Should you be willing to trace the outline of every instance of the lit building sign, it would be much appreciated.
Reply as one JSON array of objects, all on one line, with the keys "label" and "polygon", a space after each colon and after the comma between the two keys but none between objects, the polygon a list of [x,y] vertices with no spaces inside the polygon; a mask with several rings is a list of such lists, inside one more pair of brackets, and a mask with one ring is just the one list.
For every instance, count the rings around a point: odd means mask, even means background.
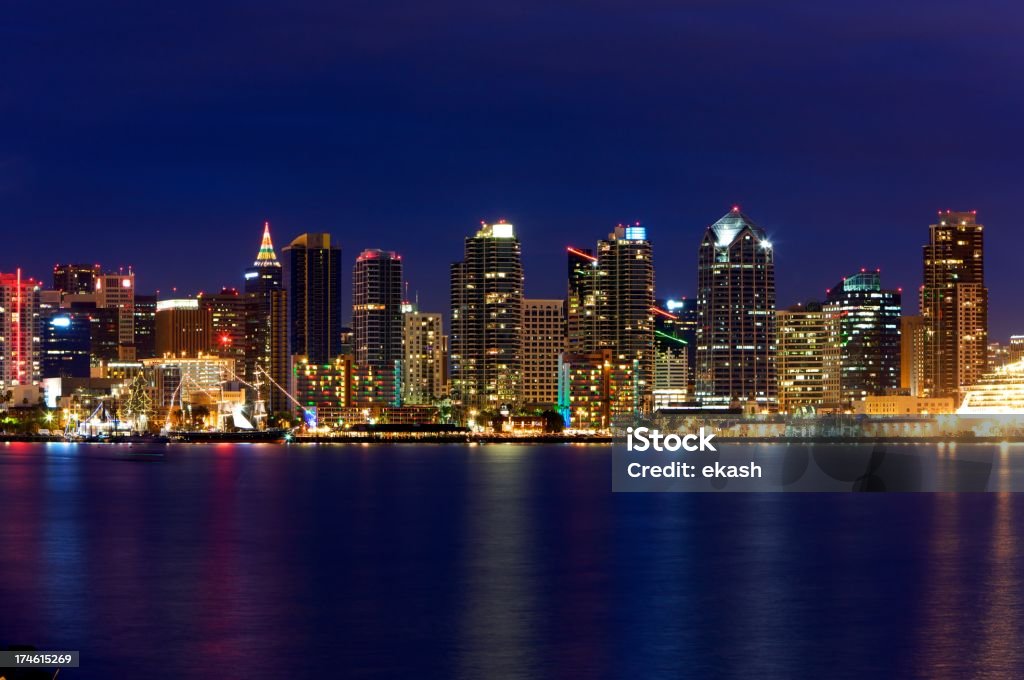
[{"label": "lit building sign", "polygon": [[169,299],[167,300],[162,300],[157,302],[156,309],[158,312],[166,310],[177,309],[199,309],[199,303],[198,299]]}]

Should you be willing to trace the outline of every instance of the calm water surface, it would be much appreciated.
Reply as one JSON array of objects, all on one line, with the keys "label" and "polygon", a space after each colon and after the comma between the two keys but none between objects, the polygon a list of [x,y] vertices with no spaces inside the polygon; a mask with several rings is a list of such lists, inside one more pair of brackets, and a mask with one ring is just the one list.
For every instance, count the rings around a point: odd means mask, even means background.
[{"label": "calm water surface", "polygon": [[81,669],[62,671],[62,678],[228,678],[445,677],[466,678],[851,677],[859,675],[1020,677],[1024,670],[1024,551],[1024,494],[731,494],[611,494],[609,449],[583,446],[349,446],[197,445],[160,447],[163,457],[149,462],[122,459],[123,448],[112,446],[0,444],[0,648],[13,644],[82,651]]}]

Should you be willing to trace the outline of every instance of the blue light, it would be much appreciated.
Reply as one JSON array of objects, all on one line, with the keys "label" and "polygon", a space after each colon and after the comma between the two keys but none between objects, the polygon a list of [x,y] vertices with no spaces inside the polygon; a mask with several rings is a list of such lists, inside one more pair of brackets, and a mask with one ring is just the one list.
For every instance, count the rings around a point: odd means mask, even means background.
[{"label": "blue light", "polygon": [[53,318],[50,322],[52,326],[60,328],[68,328],[71,324],[71,319],[66,316],[60,316]]},{"label": "blue light", "polygon": [[646,231],[645,227],[639,226],[631,226],[625,228],[625,238],[628,240],[646,240]]}]

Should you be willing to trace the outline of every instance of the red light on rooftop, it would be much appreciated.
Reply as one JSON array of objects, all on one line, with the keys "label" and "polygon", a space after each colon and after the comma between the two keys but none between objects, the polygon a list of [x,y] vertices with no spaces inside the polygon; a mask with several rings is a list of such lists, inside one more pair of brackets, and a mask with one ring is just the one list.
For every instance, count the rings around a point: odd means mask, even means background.
[{"label": "red light on rooftop", "polygon": [[739,212],[740,210],[740,206],[738,205],[733,205],[731,209],[731,212]]}]

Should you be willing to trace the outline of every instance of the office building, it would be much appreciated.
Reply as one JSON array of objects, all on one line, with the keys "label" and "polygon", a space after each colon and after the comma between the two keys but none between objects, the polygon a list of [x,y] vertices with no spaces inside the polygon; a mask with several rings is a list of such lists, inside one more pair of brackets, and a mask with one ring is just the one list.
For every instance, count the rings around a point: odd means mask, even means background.
[{"label": "office building", "polygon": [[809,303],[776,312],[778,393],[779,411],[786,413],[818,413],[835,412],[841,409],[840,376],[841,361],[839,316],[835,312],[823,310],[821,303]]},{"label": "office building", "polygon": [[597,349],[598,327],[597,298],[600,275],[598,260],[591,249],[569,247],[567,251],[568,277],[568,291],[566,303],[567,337],[567,351],[576,353],[593,351]]},{"label": "office building", "polygon": [[920,291],[920,310],[927,326],[925,337],[925,392],[931,396],[958,396],[987,372],[988,316],[988,294],[984,277],[984,226],[976,222],[976,211],[957,212],[939,211],[937,223],[930,225],[929,243],[923,247],[924,283]]},{"label": "office building", "polygon": [[130,270],[126,272],[103,273],[94,280],[94,292],[96,299],[97,307],[117,310],[119,358],[123,360],[131,360],[135,358],[134,349],[134,318],[135,274]]},{"label": "office building", "polygon": [[68,294],[91,294],[95,289],[95,282],[101,277],[101,268],[99,264],[59,264],[54,266],[53,275],[53,289]]},{"label": "office building", "polygon": [[237,289],[224,287],[218,294],[201,293],[198,297],[200,309],[209,311],[212,337],[210,353],[221,357],[233,359],[237,367],[245,367],[247,344],[247,325],[251,302],[248,297],[240,293]]},{"label": "office building", "polygon": [[597,253],[599,274],[597,284],[596,306],[598,339],[596,349],[611,349],[617,363],[627,362],[633,365],[635,388],[630,409],[634,413],[651,408],[651,391],[654,375],[654,273],[651,242],[647,240],[646,228],[638,225],[628,226],[619,225],[605,239],[598,242]]},{"label": "office building", "polygon": [[558,400],[558,358],[566,349],[566,321],[565,317],[566,301],[558,299],[524,299],[522,305],[522,372],[521,403],[528,405],[555,406]]},{"label": "office building", "polygon": [[39,330],[39,284],[31,278],[23,278],[20,269],[13,273],[0,273],[0,395],[7,389],[16,386],[34,385],[40,381]]},{"label": "office building", "polygon": [[698,260],[698,292],[697,365],[695,369],[695,388],[697,400],[706,405],[729,405],[736,402],[757,410],[773,410],[777,405],[775,315],[776,307],[774,249],[765,231],[735,206],[729,213],[707,228],[701,242]]},{"label": "office building", "polygon": [[291,328],[290,345],[292,354],[304,356],[313,364],[326,364],[341,353],[341,314],[342,310],[341,249],[331,244],[331,235],[327,233],[305,233],[293,240],[284,250],[287,259]]},{"label": "office building", "polygon": [[[268,222],[265,222],[260,246],[254,263],[244,274],[245,285],[244,290],[246,300],[244,376],[247,383],[260,386],[260,398],[267,399],[271,412],[285,412],[289,408],[283,391],[271,386],[266,375],[260,371],[266,371],[273,380],[287,390],[289,375],[288,324],[287,293],[283,285],[283,269],[275,253]],[[257,394],[250,394],[253,399],[257,399]]]},{"label": "office building", "polygon": [[86,315],[59,311],[44,318],[42,326],[41,351],[41,378],[89,378],[91,374],[90,367],[91,337],[90,318]]},{"label": "office building", "polygon": [[511,224],[500,222],[492,225],[484,224],[474,236],[465,238],[464,260],[451,265],[451,329],[449,342],[451,386],[455,400],[470,409],[497,409],[506,404],[512,404],[519,398],[522,376],[521,337],[523,287],[523,274],[520,243]]},{"label": "office building", "polygon": [[403,314],[403,362],[402,398],[403,404],[416,405],[430,404],[437,400],[447,396],[446,351],[442,327],[442,315],[438,313],[421,312],[414,306],[410,306]]},{"label": "office building", "polygon": [[845,278],[827,291],[825,310],[838,318],[840,337],[840,396],[842,404],[848,407],[870,395],[882,395],[899,390],[901,381],[901,291],[882,289],[879,271],[870,272],[863,270],[859,273]]},{"label": "office building", "polygon": [[210,308],[201,308],[197,298],[160,300],[157,304],[155,345],[158,358],[171,357],[197,357],[201,354],[212,355],[213,351],[212,313]]},{"label": "office building", "polygon": [[358,256],[353,271],[353,312],[352,323],[354,346],[354,361],[357,367],[370,369],[366,375],[373,374],[374,390],[365,394],[359,403],[377,403],[393,406],[401,405],[401,374],[403,321],[402,316],[402,259],[397,253],[375,249],[366,249]]},{"label": "office building", "polygon": [[919,315],[904,315],[900,321],[900,390],[913,396],[922,396],[924,392],[924,374],[925,362],[924,347],[927,328],[924,317]]},{"label": "office building", "polygon": [[156,357],[155,337],[156,333],[156,315],[157,295],[140,295],[136,294],[134,301],[134,338],[135,356],[137,360]]}]

